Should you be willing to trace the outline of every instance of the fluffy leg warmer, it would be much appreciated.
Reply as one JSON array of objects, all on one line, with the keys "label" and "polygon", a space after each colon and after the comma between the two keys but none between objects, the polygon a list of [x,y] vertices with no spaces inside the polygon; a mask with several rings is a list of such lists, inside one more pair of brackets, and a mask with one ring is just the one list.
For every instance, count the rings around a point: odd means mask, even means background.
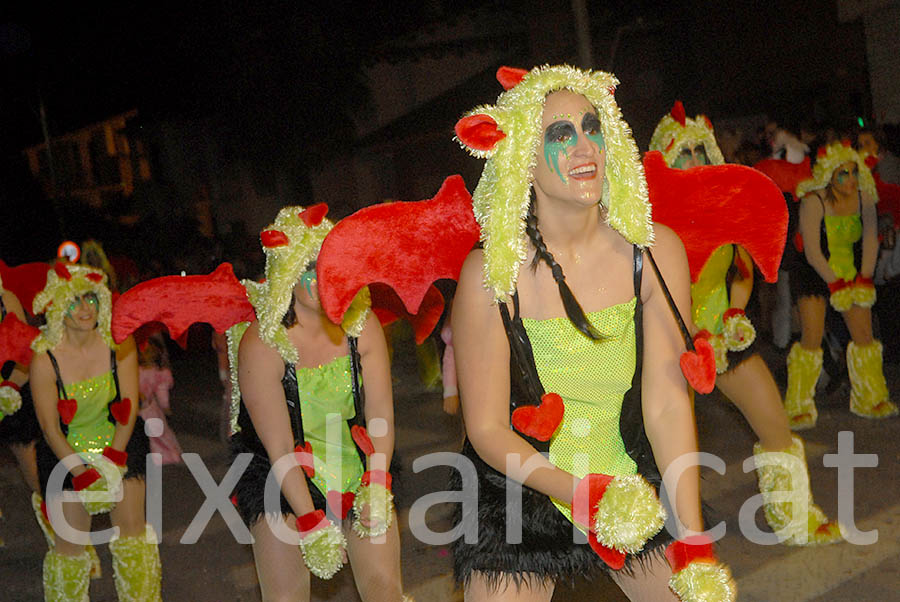
[{"label": "fluffy leg warmer", "polygon": [[45,602],[88,602],[91,565],[91,556],[85,549],[81,554],[74,556],[61,555],[51,548],[45,556],[43,566],[43,579]]},{"label": "fluffy leg warmer", "polygon": [[[45,513],[44,501],[41,495],[37,492],[33,492],[31,500],[34,513],[37,521],[44,535],[48,545],[48,548],[53,549],[55,542],[55,532]],[[93,545],[87,545],[85,549],[91,557],[91,579],[98,579],[102,577],[102,568],[96,550]]]},{"label": "fluffy leg warmer", "polygon": [[847,362],[851,385],[850,411],[856,415],[868,418],[884,418],[896,415],[898,411],[897,406],[890,401],[882,366],[883,361],[882,354],[883,348],[881,342],[877,341],[865,346],[857,346],[852,340],[847,347]]},{"label": "fluffy leg warmer", "polygon": [[802,430],[814,427],[817,419],[817,410],[815,404],[815,387],[823,364],[823,350],[819,348],[813,352],[803,348],[798,341],[791,348],[787,357],[788,379],[785,401],[785,409],[790,421],[790,429],[795,430]]},{"label": "fluffy leg warmer", "polygon": [[112,539],[109,546],[113,561],[114,579],[119,601],[124,602],[161,602],[161,567],[156,536],[151,526],[147,525],[145,535]]},{"label": "fluffy leg warmer", "polygon": [[784,537],[786,545],[799,545],[832,543],[842,539],[838,523],[829,521],[823,511],[813,502],[809,482],[809,477],[803,442],[799,437],[794,436],[792,446],[780,452],[768,452],[758,443],[754,446],[757,468],[759,488],[763,496],[765,517],[771,528],[778,534]]}]

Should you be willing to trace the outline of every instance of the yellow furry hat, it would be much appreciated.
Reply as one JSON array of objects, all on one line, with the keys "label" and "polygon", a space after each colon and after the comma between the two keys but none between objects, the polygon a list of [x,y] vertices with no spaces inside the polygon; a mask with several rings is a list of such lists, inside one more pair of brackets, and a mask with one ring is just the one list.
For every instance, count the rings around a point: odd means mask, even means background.
[{"label": "yellow furry hat", "polygon": [[99,333],[107,345],[114,350],[118,347],[113,341],[110,330],[112,301],[110,292],[106,285],[107,276],[101,269],[85,266],[58,262],[49,270],[46,284],[43,290],[35,296],[33,303],[33,314],[45,314],[46,323],[41,329],[41,334],[32,342],[32,349],[36,352],[51,350],[61,341],[64,327],[64,320],[71,302],[77,298],[89,293],[94,293],[99,301],[97,329]]},{"label": "yellow furry hat", "polygon": [[[295,364],[299,359],[298,350],[290,341],[282,319],[290,307],[294,288],[307,266],[317,258],[323,242],[334,224],[325,217],[328,207],[323,203],[311,207],[291,206],[281,208],[274,222],[261,232],[260,238],[266,258],[265,279],[262,283],[246,279],[242,282],[256,314],[261,340],[276,350],[285,362]],[[232,432],[237,432],[237,412],[240,400],[237,372],[239,342],[250,323],[242,322],[229,329],[227,334],[232,386]],[[368,288],[363,288],[354,299],[344,317],[341,326],[348,336],[359,337],[368,316],[371,303]]]},{"label": "yellow furry hat", "polygon": [[864,158],[850,145],[849,141],[831,143],[825,147],[820,147],[815,164],[812,170],[812,177],[799,183],[796,190],[797,197],[801,198],[810,191],[827,188],[831,181],[834,170],[844,163],[853,162],[858,166],[859,170],[858,184],[861,191],[877,202],[878,196],[874,179],[871,171],[865,163]]},{"label": "yellow furry hat", "polygon": [[646,183],[637,147],[615,101],[614,91],[618,81],[611,73],[578,69],[567,65],[536,67],[530,71],[502,67],[496,75],[505,90],[493,105],[481,105],[468,112],[456,125],[456,140],[474,156],[488,159],[473,196],[473,211],[480,226],[484,252],[485,285],[498,300],[507,300],[515,289],[519,267],[526,259],[527,249],[526,222],[541,136],[542,113],[547,94],[565,89],[584,96],[597,110],[606,147],[606,164],[601,203],[607,210],[607,223],[630,242],[647,247],[653,243],[652,221]]},{"label": "yellow furry hat", "polygon": [[720,165],[725,163],[723,155],[716,142],[712,124],[706,116],[701,114],[692,119],[686,117],[685,110],[681,101],[676,101],[670,113],[664,116],[656,126],[649,145],[649,150],[662,152],[668,166],[672,166],[684,147],[693,148],[699,145],[703,145],[711,165]]}]

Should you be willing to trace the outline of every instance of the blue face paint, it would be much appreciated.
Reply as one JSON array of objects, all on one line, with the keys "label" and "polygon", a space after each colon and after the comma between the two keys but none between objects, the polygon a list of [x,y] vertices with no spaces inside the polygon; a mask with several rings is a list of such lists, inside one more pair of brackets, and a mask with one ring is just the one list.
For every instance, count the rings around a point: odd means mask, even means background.
[{"label": "blue face paint", "polygon": [[311,298],[313,297],[313,292],[312,294],[311,288],[316,282],[316,270],[308,270],[301,275],[300,280],[301,285],[304,287]]},{"label": "blue face paint", "polygon": [[836,179],[837,183],[842,185],[845,184],[851,175],[858,180],[859,172],[859,168],[855,166],[850,170],[844,167],[836,172]]},{"label": "blue face paint", "polygon": [[545,161],[556,172],[564,184],[567,181],[559,169],[559,153],[567,153],[568,149],[576,145],[578,140],[578,136],[574,126],[571,122],[565,121],[559,121],[549,125],[545,133],[544,147]]}]

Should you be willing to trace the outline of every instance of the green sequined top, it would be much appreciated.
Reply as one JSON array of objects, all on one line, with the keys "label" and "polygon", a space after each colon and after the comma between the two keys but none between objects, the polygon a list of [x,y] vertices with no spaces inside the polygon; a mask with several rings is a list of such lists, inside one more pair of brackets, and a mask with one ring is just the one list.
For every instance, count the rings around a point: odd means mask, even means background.
[{"label": "green sequined top", "polygon": [[692,314],[694,324],[701,330],[705,329],[712,334],[720,334],[723,330],[723,313],[728,310],[730,305],[726,277],[734,259],[734,246],[729,244],[718,247],[711,255],[703,267],[697,281],[691,284]]},{"label": "green sequined top", "polygon": [[824,223],[829,255],[827,263],[837,277],[849,281],[855,279],[857,272],[853,245],[862,238],[862,226],[860,216],[857,212],[851,215],[824,215]]},{"label": "green sequined top", "polygon": [[108,371],[103,374],[70,384],[65,385],[66,394],[77,401],[77,410],[68,426],[67,441],[76,452],[85,452],[102,453],[103,449],[110,445],[115,431],[115,425],[108,420],[108,405],[116,396],[115,384],[112,371]]},{"label": "green sequined top", "polygon": [[[350,358],[348,354],[315,368],[300,367],[296,368],[298,391],[305,440],[311,444],[313,455],[317,458],[315,474],[311,480],[324,496],[328,490],[352,491],[358,486],[364,470],[346,421],[355,415]],[[333,433],[328,437],[329,430]]]},{"label": "green sequined top", "polygon": [[[615,476],[636,474],[637,466],[626,452],[619,430],[619,421],[624,395],[630,388],[636,364],[636,344],[634,324],[635,299],[587,314],[588,321],[602,334],[601,340],[593,341],[581,333],[564,317],[541,320],[521,318],[531,343],[536,367],[544,390],[558,394],[564,399],[565,409],[563,421],[550,442],[549,460],[556,466],[579,477],[592,473],[602,473]],[[571,521],[571,507],[553,498],[553,503]]]}]

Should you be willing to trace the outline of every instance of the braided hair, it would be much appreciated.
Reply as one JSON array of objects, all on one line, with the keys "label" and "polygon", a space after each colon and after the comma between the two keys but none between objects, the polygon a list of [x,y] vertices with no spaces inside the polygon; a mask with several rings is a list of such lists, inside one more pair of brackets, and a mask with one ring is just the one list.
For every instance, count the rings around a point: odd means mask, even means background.
[{"label": "braided hair", "polygon": [[562,269],[546,246],[538,227],[538,220],[534,210],[534,201],[532,200],[526,219],[526,232],[536,251],[531,266],[536,271],[539,262],[544,261],[551,270],[552,275],[557,284],[567,317],[578,330],[593,340],[598,340],[602,337],[588,321],[581,306],[566,283]]}]

